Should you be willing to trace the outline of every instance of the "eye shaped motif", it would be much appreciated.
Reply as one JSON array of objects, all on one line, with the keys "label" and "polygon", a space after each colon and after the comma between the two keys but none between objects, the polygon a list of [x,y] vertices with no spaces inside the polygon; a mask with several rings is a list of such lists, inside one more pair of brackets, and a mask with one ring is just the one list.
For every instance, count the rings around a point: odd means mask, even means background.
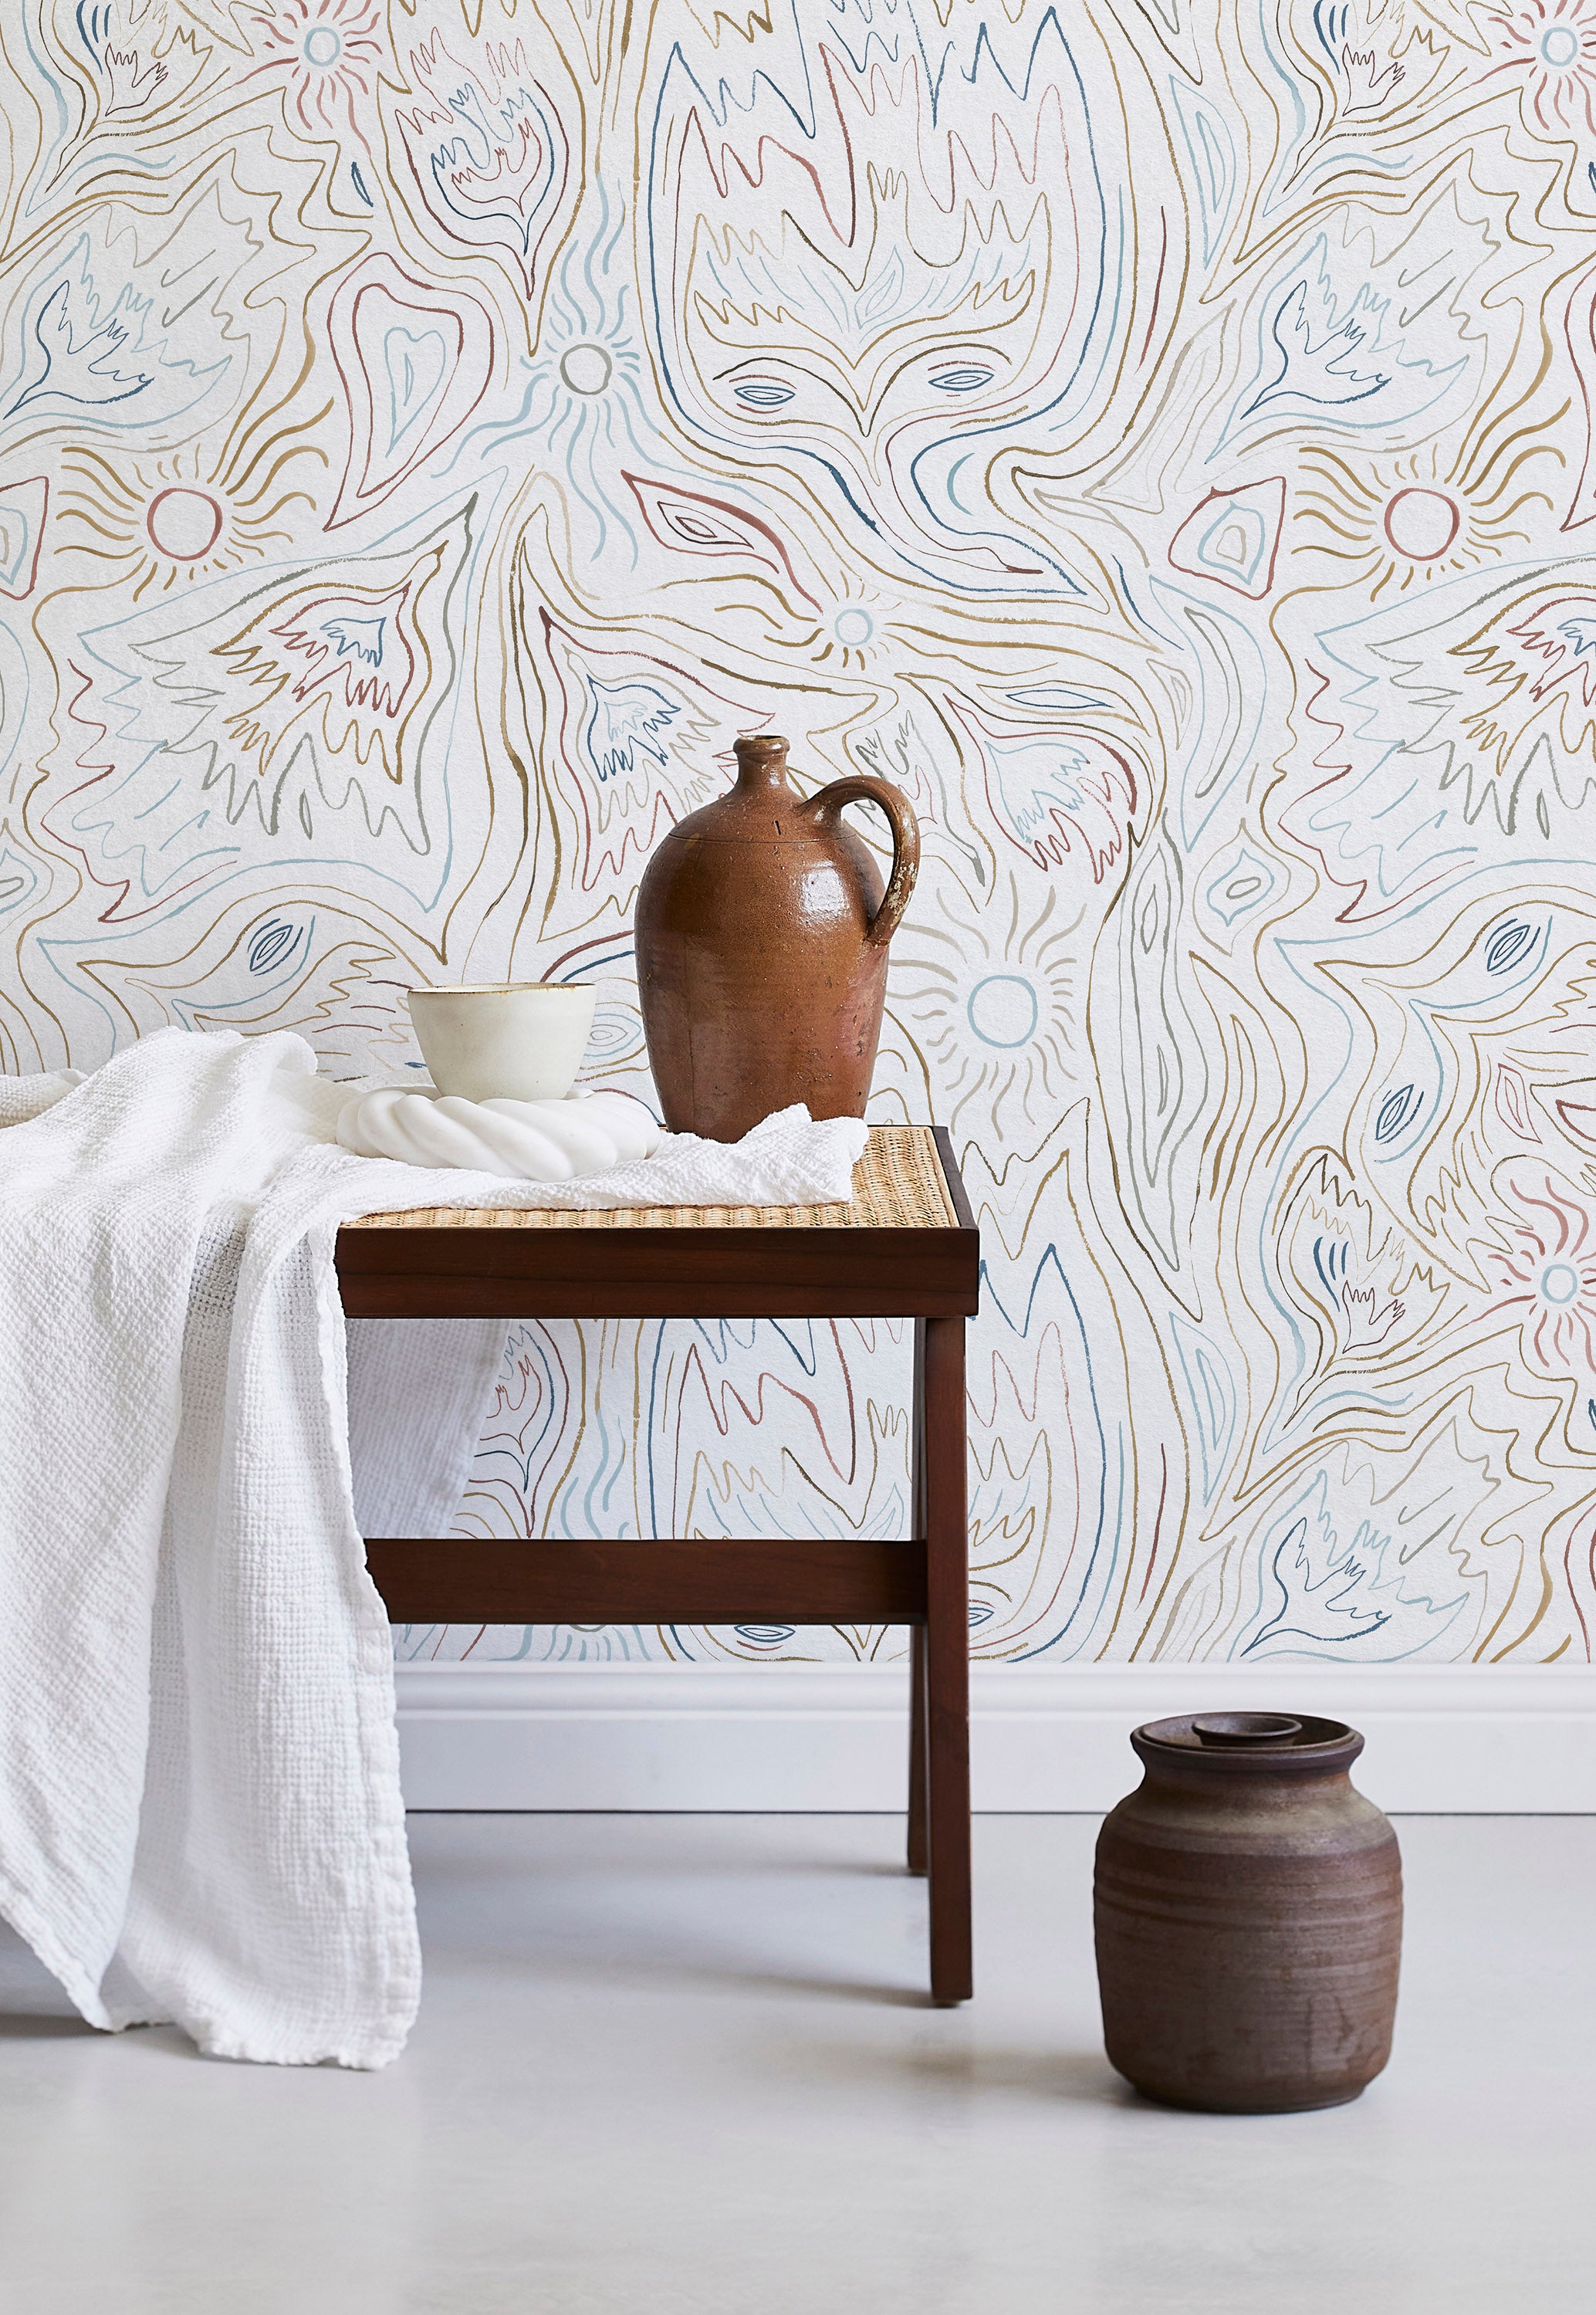
[{"label": "eye shaped motif", "polygon": [[777,379],[762,377],[750,377],[739,382],[734,389],[737,398],[750,409],[763,411],[778,409],[793,398],[794,389]]},{"label": "eye shaped motif", "polygon": [[1393,1141],[1423,1106],[1423,1099],[1414,1085],[1409,1083],[1386,1097],[1379,1111],[1374,1130],[1376,1141],[1383,1145]]},{"label": "eye shaped motif", "polygon": [[929,383],[939,390],[948,393],[967,393],[974,391],[990,383],[994,374],[990,368],[976,366],[960,366],[938,373],[931,377]]},{"label": "eye shaped motif", "polygon": [[271,969],[286,949],[291,948],[298,939],[298,929],[292,922],[274,917],[257,931],[250,942],[247,953],[248,966],[252,973],[259,974]]}]

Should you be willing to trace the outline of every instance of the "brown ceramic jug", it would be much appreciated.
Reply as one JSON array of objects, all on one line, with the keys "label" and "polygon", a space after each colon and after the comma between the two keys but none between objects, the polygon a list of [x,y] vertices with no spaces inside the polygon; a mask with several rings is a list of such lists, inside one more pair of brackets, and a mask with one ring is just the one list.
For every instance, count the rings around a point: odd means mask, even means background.
[{"label": "brown ceramic jug", "polygon": [[1130,1741],[1144,1767],[1144,1783],[1106,1817],[1097,1846],[1095,1900],[1097,1963],[1107,2054],[1114,2067],[1145,2094],[1166,2103],[1221,2112],[1276,2112],[1331,2106],[1354,2098],[1388,2062],[1396,2009],[1402,1916],[1401,1865],[1395,1832],[1382,1813],[1352,1787],[1348,1772],[1364,1740],[1336,1721],[1264,1714],[1218,1714],[1162,1720],[1137,1729]]},{"label": "brown ceramic jug", "polygon": [[[883,1010],[888,944],[912,891],[918,863],[918,825],[907,798],[887,781],[864,775],[841,778],[805,799],[786,778],[786,740],[770,734],[737,741],[738,778],[732,792],[679,821],[655,850],[641,880],[635,911],[636,953],[643,1026],[667,1127],[732,1141],[775,1111],[802,1102],[816,1118],[863,1114],[870,1088]],[[843,806],[865,798],[880,804],[891,827],[895,853],[885,891],[869,847],[840,820]]]}]

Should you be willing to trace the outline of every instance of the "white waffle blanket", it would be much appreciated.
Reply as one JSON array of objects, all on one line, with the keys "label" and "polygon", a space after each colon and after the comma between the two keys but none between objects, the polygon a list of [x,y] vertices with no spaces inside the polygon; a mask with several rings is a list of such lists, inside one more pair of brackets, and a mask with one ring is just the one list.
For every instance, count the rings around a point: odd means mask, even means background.
[{"label": "white waffle blanket", "polygon": [[864,1128],[788,1112],[732,1149],[671,1136],[656,1157],[603,1180],[531,1185],[354,1157],[330,1142],[343,1089],[322,1084],[300,1039],[171,1032],[149,1037],[87,1078],[0,1079],[0,1910],[94,2025],[177,2020],[208,2053],[281,2062],[381,2066],[402,2049],[419,1998],[420,1965],[400,1796],[389,1628],[365,1570],[350,1457],[350,1419],[373,1465],[360,1505],[373,1532],[442,1533],[455,1508],[503,1340],[501,1326],[370,1326],[346,1331],[332,1269],[338,1222],[363,1212],[421,1205],[811,1202],[847,1196]]}]

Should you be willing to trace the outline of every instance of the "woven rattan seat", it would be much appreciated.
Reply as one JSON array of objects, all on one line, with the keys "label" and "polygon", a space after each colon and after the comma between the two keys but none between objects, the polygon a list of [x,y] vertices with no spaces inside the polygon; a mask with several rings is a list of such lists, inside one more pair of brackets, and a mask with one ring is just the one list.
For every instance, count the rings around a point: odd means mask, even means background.
[{"label": "woven rattan seat", "polygon": [[507,1208],[442,1208],[375,1214],[344,1226],[352,1229],[418,1228],[955,1228],[959,1220],[949,1195],[932,1128],[909,1126],[873,1128],[856,1172],[851,1202],[796,1207],[678,1207],[575,1211]]}]

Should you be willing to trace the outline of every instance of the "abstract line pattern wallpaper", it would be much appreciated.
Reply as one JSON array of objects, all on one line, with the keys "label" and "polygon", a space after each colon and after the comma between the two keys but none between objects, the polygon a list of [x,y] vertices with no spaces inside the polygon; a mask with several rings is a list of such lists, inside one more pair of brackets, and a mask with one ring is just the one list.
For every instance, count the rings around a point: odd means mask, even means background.
[{"label": "abstract line pattern wallpaper", "polygon": [[[809,780],[875,770],[906,786],[924,824],[927,865],[895,952],[873,1114],[950,1126],[988,1248],[971,1369],[974,1648],[994,1659],[1585,1660],[1596,1589],[1596,0],[11,0],[0,15],[6,203],[0,264],[0,1067],[89,1066],[160,1023],[302,1031],[340,1077],[413,1068],[402,992],[412,980],[544,975],[598,984],[597,1081],[646,1089],[628,929],[641,867],[670,822],[721,789],[739,732],[782,730]],[[901,1326],[520,1326],[462,1519],[510,1534],[902,1530],[906,1508]],[[883,1658],[902,1635],[743,1629],[405,1633],[412,1655]]]}]

